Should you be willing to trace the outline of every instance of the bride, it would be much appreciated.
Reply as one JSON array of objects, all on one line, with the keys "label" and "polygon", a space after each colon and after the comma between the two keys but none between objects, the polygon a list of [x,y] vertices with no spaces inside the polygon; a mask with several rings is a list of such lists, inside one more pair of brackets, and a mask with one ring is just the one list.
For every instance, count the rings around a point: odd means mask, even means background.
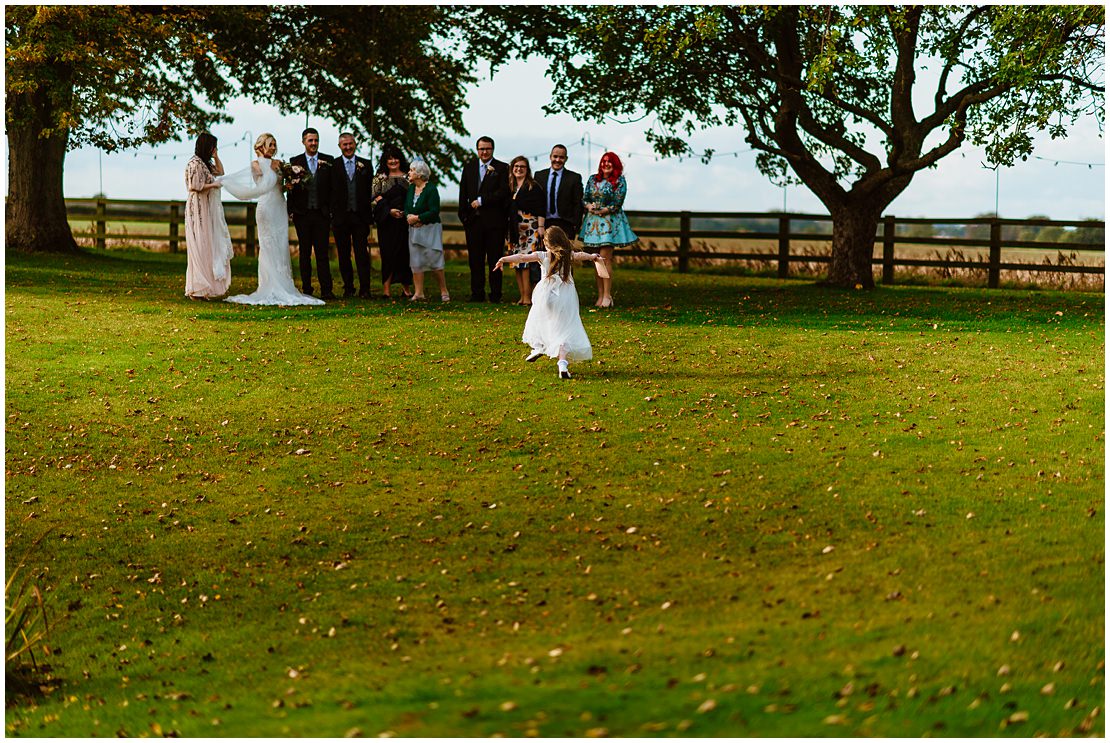
[{"label": "bride", "polygon": [[259,246],[258,269],[258,288],[253,294],[230,296],[225,301],[256,305],[323,305],[324,301],[298,292],[293,282],[289,247],[287,210],[282,187],[281,162],[272,159],[277,149],[276,139],[270,133],[263,133],[256,140],[254,147],[257,158],[249,168],[226,176],[219,180],[225,191],[241,200],[258,199],[256,213]]}]

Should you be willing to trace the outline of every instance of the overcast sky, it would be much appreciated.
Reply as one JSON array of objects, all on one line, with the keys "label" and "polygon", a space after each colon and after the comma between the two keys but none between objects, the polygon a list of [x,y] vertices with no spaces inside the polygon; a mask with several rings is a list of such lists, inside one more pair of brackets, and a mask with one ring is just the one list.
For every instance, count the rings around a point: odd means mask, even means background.
[{"label": "overcast sky", "polygon": [[[657,159],[642,135],[652,119],[629,124],[578,122],[568,115],[545,116],[542,109],[553,91],[542,60],[510,63],[491,79],[486,75],[472,90],[464,117],[467,133],[459,138],[469,148],[480,134],[495,138],[497,158],[507,161],[520,153],[533,158],[533,168],[546,167],[550,146],[558,141],[569,146],[568,168],[584,173],[595,172],[599,156],[608,148],[622,157],[629,186],[626,209],[713,211],[768,211],[784,207],[791,212],[824,213],[821,203],[802,187],[776,188],[755,168],[755,157],[744,142],[742,129],[718,129],[696,135],[691,141],[696,152],[711,147],[721,152],[706,166],[697,160]],[[998,210],[1003,217],[1020,218],[1041,214],[1058,219],[1105,218],[1105,143],[1092,116],[1076,125],[1067,139],[1054,141],[1042,137],[1032,159],[998,172]],[[192,150],[192,140],[104,156],[89,147],[68,154],[63,182],[67,197],[89,197],[102,190],[111,199],[184,199],[183,171]],[[983,167],[983,151],[965,145],[934,169],[918,173],[906,191],[886,211],[904,217],[968,217],[995,210],[996,173]],[[282,116],[274,107],[238,100],[228,108],[235,122],[215,127],[222,159],[230,171],[246,166],[252,153],[248,142],[263,131],[272,131],[279,143],[279,157],[287,158],[300,152],[300,133],[306,124],[304,115]],[[309,120],[321,133],[321,152],[338,156],[338,128],[329,121]],[[457,183],[458,173],[442,174],[444,182]],[[453,200],[458,192],[449,187],[443,196]],[[506,110],[505,101],[516,101],[516,109]],[[359,155],[370,156],[368,148],[360,145]]]}]

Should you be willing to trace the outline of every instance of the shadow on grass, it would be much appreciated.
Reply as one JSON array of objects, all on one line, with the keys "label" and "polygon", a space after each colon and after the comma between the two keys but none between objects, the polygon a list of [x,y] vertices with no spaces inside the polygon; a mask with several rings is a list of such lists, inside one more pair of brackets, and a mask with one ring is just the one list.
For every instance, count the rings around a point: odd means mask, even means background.
[{"label": "shadow on grass", "polygon": [[[1054,325],[1095,329],[1103,326],[1104,295],[1100,293],[913,286],[882,287],[870,292],[830,289],[805,281],[636,269],[621,271],[617,268],[614,291],[618,306],[599,315],[590,306],[597,297],[592,273],[587,267],[575,271],[586,326],[603,318],[632,323],[664,323],[671,326],[785,327],[850,331],[918,331],[938,324],[950,329],[985,328],[1023,331]],[[148,302],[153,297],[183,307],[206,319],[229,321],[284,317],[295,311],[298,321],[402,313],[406,311],[490,313],[515,301],[515,286],[506,280],[506,302],[499,306],[455,302],[442,307],[435,303],[415,308],[402,301],[337,300],[324,308],[260,308],[188,302],[182,297],[186,255],[132,250],[85,250],[70,255],[7,254],[6,286],[41,293],[88,293]],[[255,258],[238,256],[232,262],[233,282],[231,293],[253,290],[257,262]],[[461,297],[468,282],[468,268],[460,262],[448,263],[448,282]]]}]

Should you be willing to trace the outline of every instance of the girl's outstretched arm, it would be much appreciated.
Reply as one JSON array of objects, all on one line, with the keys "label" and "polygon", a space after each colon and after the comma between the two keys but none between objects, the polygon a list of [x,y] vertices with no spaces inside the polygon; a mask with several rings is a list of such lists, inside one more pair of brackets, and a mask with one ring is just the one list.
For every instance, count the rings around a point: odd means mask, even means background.
[{"label": "girl's outstretched arm", "polygon": [[578,251],[573,251],[572,256],[573,260],[586,261],[590,261],[595,262],[604,260],[603,257],[596,253],[589,253]]},{"label": "girl's outstretched arm", "polygon": [[493,270],[501,270],[504,264],[508,264],[513,265],[521,263],[539,262],[541,258],[537,252],[523,254],[515,254],[502,256],[495,265]]}]

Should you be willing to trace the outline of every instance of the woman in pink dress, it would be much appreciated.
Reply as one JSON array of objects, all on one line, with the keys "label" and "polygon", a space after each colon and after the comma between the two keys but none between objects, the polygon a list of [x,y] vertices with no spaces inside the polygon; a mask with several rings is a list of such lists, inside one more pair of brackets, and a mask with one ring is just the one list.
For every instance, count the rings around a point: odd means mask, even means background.
[{"label": "woman in pink dress", "polygon": [[230,262],[232,255],[232,243],[224,216],[217,177],[225,173],[217,152],[217,140],[211,133],[203,132],[197,139],[194,155],[187,164],[185,178],[188,195],[185,207],[185,230],[187,253],[187,266],[185,295],[194,300],[218,298],[226,294],[230,285]]}]

